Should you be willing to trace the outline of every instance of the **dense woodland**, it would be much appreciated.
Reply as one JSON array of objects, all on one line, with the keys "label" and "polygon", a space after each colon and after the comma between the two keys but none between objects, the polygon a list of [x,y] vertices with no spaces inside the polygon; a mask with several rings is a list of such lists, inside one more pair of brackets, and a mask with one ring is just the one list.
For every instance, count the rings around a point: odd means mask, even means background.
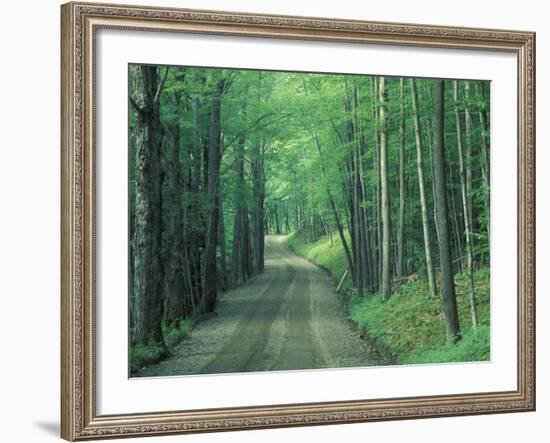
[{"label": "dense woodland", "polygon": [[474,272],[489,263],[489,82],[404,78],[133,65],[129,69],[130,99],[130,306],[132,346],[156,347],[159,355],[166,352],[166,329],[215,310],[220,293],[238,286],[264,269],[264,235],[294,233],[310,244],[325,236],[342,248],[351,282],[358,297],[367,298],[376,295],[387,302],[399,287],[414,278],[428,282],[426,297],[439,300],[449,344],[461,339],[455,288],[455,275],[462,272],[467,278],[471,328],[478,325]]}]

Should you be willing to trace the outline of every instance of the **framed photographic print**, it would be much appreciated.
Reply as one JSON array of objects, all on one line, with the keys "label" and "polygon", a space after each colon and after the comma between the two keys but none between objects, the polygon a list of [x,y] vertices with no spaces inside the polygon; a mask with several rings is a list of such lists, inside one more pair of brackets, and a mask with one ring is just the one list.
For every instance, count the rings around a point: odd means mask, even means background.
[{"label": "framed photographic print", "polygon": [[72,440],[526,411],[535,409],[535,175],[535,35],[527,32],[83,3],[62,5],[62,438]]}]

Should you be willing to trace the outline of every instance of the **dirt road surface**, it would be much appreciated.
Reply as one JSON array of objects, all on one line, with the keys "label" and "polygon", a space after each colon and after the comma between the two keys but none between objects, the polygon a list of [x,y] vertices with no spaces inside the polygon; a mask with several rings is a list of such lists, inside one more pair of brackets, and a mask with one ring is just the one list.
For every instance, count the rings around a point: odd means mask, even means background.
[{"label": "dirt road surface", "polygon": [[173,350],[173,355],[164,361],[141,370],[136,376],[157,376],[246,372],[370,366],[380,364],[377,352],[362,339],[347,319],[339,296],[335,294],[333,282],[323,270],[289,251],[285,245],[282,236],[267,236],[265,248],[265,271],[238,288],[224,293],[218,303],[216,314],[198,324],[189,337]]}]

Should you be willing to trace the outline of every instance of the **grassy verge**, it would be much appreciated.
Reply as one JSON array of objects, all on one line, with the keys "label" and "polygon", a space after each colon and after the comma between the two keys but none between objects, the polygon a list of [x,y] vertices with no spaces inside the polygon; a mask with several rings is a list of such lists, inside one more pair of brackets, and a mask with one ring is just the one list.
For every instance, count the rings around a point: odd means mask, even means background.
[{"label": "grassy verge", "polygon": [[[293,233],[286,237],[285,241],[290,250],[299,255],[314,263],[328,272],[337,284],[347,268],[347,264],[343,247],[338,235],[333,235],[333,244],[331,244],[330,238],[323,237],[318,241],[314,243],[308,243],[301,237]],[[353,286],[351,278],[347,277],[342,287],[341,293],[351,295],[353,292]]]},{"label": "grassy verge", "polygon": [[130,371],[132,374],[147,366],[158,362],[169,355],[169,350],[173,348],[185,338],[189,335],[193,327],[194,322],[190,319],[180,320],[178,325],[162,326],[163,334],[166,347],[155,345],[146,345],[142,344],[132,345],[130,351]]},{"label": "grassy verge", "polygon": [[[379,294],[371,294],[360,299],[349,278],[340,292],[349,299],[349,315],[354,322],[381,346],[390,351],[397,363],[404,364],[479,361],[490,360],[489,268],[482,268],[475,273],[475,281],[479,326],[472,330],[467,291],[467,280],[465,275],[460,274],[455,277],[458,307],[463,338],[455,345],[447,347],[445,333],[445,323],[439,299],[432,300],[428,297],[429,292],[427,282],[411,277],[410,281],[400,286],[386,303],[382,303]],[[334,237],[333,245],[328,237],[311,244],[294,234],[287,237],[286,241],[291,250],[327,270],[337,283],[347,267],[343,249],[340,240]]]}]

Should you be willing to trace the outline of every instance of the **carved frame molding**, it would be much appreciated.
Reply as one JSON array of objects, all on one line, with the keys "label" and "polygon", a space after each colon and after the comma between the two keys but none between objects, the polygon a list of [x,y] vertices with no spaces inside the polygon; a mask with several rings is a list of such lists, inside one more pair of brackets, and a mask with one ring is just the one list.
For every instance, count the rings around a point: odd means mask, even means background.
[{"label": "carved frame molding", "polygon": [[[531,32],[465,28],[441,26],[266,15],[72,2],[61,6],[62,27],[61,168],[61,262],[62,266],[61,285],[61,350],[61,431],[62,437],[70,441],[114,437],[235,430],[480,414],[535,410],[535,34]],[[275,38],[315,40],[470,49],[514,52],[518,60],[518,386],[517,391],[473,394],[315,403],[152,413],[97,416],[95,410],[95,222],[94,119],[95,115],[94,36],[98,28],[108,28],[162,32],[179,32]]]}]

